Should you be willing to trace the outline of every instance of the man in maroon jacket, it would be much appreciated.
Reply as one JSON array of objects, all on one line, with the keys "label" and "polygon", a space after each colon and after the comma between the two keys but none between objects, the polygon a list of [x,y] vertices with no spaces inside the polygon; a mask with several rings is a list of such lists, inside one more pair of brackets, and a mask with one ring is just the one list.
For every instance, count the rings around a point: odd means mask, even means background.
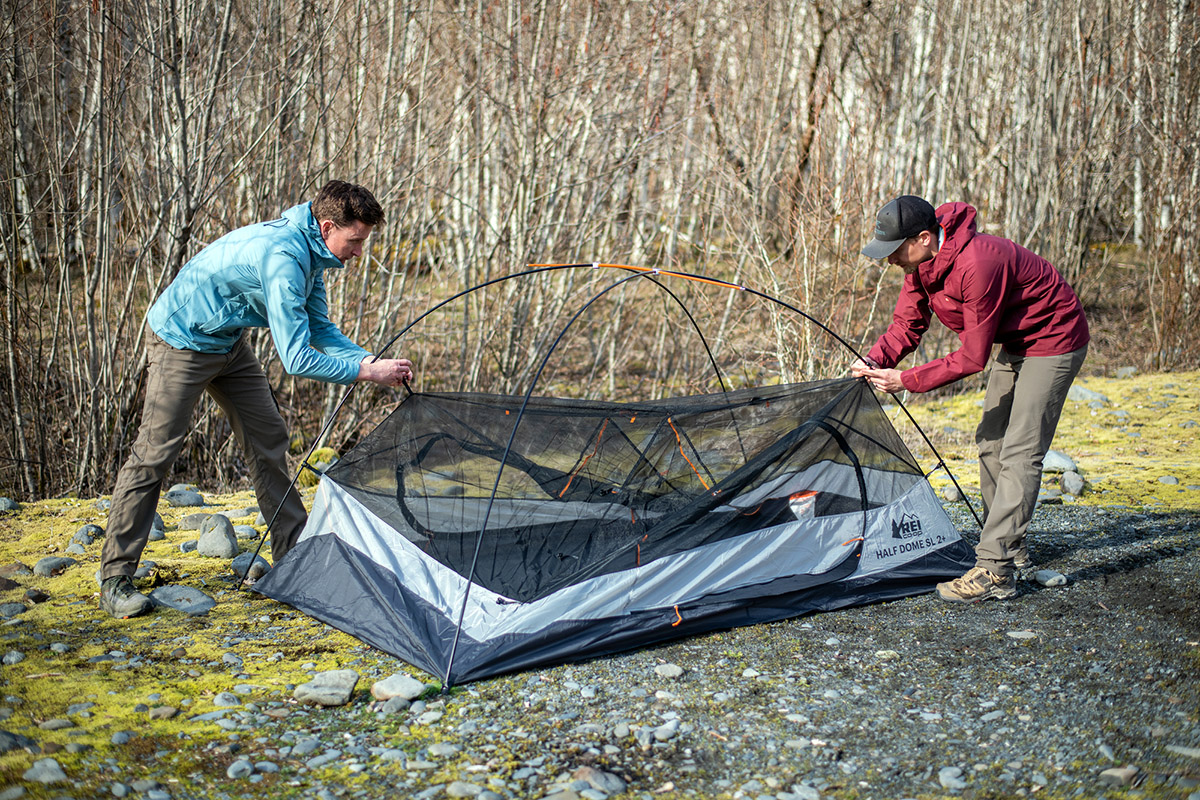
[{"label": "man in maroon jacket", "polygon": [[[938,594],[945,600],[959,602],[1009,598],[1016,594],[1014,573],[1032,566],[1025,538],[1040,486],[1043,458],[1049,449],[1068,390],[1086,357],[1089,333],[1082,307],[1073,290],[1050,263],[1012,241],[975,232],[976,209],[966,203],[947,203],[936,210],[921,197],[901,196],[878,211],[875,237],[861,252],[901,267],[906,275],[891,324],[865,358],[852,364],[852,375],[866,378],[877,390],[925,392],[984,370],[995,345],[1001,345],[989,376],[982,419],[976,431],[985,517],[974,567],[960,578],[937,585]],[[934,315],[959,336],[961,348],[941,358],[901,371],[893,367],[916,348]]]}]

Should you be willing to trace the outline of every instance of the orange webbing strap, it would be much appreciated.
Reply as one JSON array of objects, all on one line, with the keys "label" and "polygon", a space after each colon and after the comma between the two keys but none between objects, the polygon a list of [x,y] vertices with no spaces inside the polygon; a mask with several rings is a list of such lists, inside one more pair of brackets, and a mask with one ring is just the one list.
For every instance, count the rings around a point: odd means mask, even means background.
[{"label": "orange webbing strap", "polygon": [[682,621],[682,616],[680,615],[678,605],[675,605],[674,608],[677,618],[675,622],[671,623],[671,627],[675,627],[679,625]]},{"label": "orange webbing strap", "polygon": [[679,446],[679,450],[682,456],[691,468],[705,489],[710,489],[709,485],[700,474],[695,465],[688,457],[684,450],[682,438],[674,425],[673,420],[668,417],[667,421],[675,435]]},{"label": "orange webbing strap", "polygon": [[605,419],[596,437],[596,441],[593,451],[586,456],[580,463],[576,470],[572,473],[559,495],[560,499],[566,493],[574,479],[584,467],[590,459],[597,452],[609,420]]}]

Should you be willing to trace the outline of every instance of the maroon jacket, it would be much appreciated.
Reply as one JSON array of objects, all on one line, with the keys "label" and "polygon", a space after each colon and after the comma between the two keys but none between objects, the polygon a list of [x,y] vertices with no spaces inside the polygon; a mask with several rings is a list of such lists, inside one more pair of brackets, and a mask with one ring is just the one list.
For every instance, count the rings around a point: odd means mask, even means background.
[{"label": "maroon jacket", "polygon": [[891,368],[915,349],[931,322],[931,313],[959,336],[962,346],[948,355],[901,372],[901,383],[912,392],[926,392],[983,370],[996,342],[1013,355],[1038,357],[1067,354],[1086,345],[1090,336],[1081,303],[1070,286],[1049,262],[1010,240],[975,232],[976,209],[962,202],[943,204],[935,213],[945,235],[940,249],[932,259],[921,264],[916,274],[906,275],[891,324],[867,356],[881,367]]}]

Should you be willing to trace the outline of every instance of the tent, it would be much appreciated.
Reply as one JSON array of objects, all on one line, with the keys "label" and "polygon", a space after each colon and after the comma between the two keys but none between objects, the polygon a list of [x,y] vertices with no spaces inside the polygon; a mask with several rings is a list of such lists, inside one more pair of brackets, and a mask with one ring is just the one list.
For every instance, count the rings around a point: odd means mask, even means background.
[{"label": "tent", "polygon": [[620,403],[462,393],[414,393],[324,474],[309,521],[296,547],[254,588],[441,678],[447,686],[538,665],[592,658],[673,638],[920,593],[967,570],[975,560],[865,380],[843,379],[738,390],[650,402]]}]

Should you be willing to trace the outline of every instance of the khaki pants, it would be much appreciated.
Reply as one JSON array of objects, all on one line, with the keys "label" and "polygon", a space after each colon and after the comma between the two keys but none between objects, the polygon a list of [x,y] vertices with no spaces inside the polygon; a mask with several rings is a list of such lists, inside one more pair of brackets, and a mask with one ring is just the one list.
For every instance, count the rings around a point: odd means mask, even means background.
[{"label": "khaki pants", "polygon": [[223,410],[246,456],[261,512],[269,522],[282,504],[271,532],[272,556],[276,562],[293,546],[307,519],[301,499],[293,487],[286,465],[289,436],[260,363],[242,338],[228,354],[209,354],[173,348],[151,333],[145,400],[139,432],[131,453],[117,476],[102,554],[102,578],[133,574],[146,544],[164,480],[176,460],[190,428],[193,411],[202,393],[207,391]]},{"label": "khaki pants", "polygon": [[1067,393],[1086,356],[1087,346],[1064,355],[1047,357],[1027,357],[1013,356],[1002,350],[996,358],[988,381],[982,418],[976,433],[980,462],[980,476],[985,516],[979,544],[976,549],[977,564],[998,575],[1007,576],[1013,573],[1013,557],[1023,544],[1040,489],[1043,459],[1050,447]]}]

